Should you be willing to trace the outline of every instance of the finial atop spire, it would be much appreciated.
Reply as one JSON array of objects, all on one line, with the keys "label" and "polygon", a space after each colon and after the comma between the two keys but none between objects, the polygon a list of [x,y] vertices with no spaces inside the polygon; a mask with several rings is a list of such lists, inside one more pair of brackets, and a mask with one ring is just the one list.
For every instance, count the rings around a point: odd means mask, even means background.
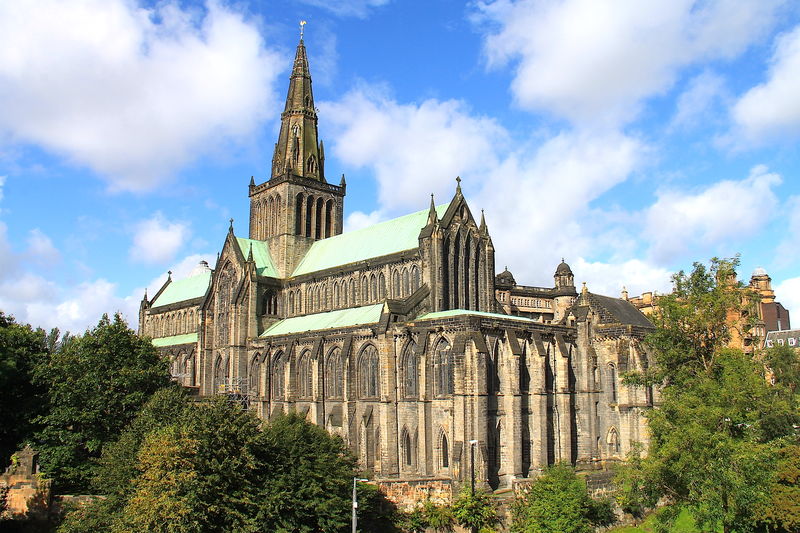
[{"label": "finial atop spire", "polygon": [[171,276],[172,272],[171,270],[168,270],[168,280],[171,280]]},{"label": "finial atop spire", "polygon": [[483,209],[481,209],[481,218],[480,222],[479,229],[482,233],[486,233],[487,232],[487,228],[485,220],[485,214]]},{"label": "finial atop spire", "polygon": [[254,176],[251,176],[250,182],[249,185],[251,188],[255,186]]},{"label": "finial atop spire", "polygon": [[234,219],[232,218],[230,218],[229,221],[230,222],[229,231],[231,233],[233,233],[233,225]]},{"label": "finial atop spire", "polygon": [[247,261],[252,262],[253,260],[253,247],[252,242],[250,242],[249,251]]},{"label": "finial atop spire", "polygon": [[438,220],[438,216],[436,211],[434,199],[434,195],[432,193],[431,198],[429,209],[428,222],[429,225],[434,223]]},{"label": "finial atop spire", "polygon": [[457,184],[457,189],[456,187],[457,192],[461,192],[461,184],[460,186],[461,180],[460,176],[457,176],[456,180]]},{"label": "finial atop spire", "polygon": [[304,34],[304,26],[308,23],[304,20],[302,20],[299,22],[300,28],[300,39],[303,40]]}]

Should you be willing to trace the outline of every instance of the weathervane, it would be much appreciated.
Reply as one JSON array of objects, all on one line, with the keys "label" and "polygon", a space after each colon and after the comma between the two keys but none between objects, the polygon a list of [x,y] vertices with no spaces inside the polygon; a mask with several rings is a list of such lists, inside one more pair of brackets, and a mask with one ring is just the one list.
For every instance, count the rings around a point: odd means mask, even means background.
[{"label": "weathervane", "polygon": [[308,23],[304,20],[301,20],[299,24],[300,24],[300,37],[302,41],[304,34],[304,26]]}]

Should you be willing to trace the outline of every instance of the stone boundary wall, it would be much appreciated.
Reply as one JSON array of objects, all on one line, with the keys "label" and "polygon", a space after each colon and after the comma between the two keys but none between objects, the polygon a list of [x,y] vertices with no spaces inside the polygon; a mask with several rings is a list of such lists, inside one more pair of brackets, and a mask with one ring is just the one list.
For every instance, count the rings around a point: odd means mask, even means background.
[{"label": "stone boundary wall", "polygon": [[398,480],[376,480],[375,484],[382,490],[388,499],[396,505],[400,510],[409,511],[428,500],[438,504],[450,503],[453,498],[453,483],[451,479],[423,478],[422,479]]}]

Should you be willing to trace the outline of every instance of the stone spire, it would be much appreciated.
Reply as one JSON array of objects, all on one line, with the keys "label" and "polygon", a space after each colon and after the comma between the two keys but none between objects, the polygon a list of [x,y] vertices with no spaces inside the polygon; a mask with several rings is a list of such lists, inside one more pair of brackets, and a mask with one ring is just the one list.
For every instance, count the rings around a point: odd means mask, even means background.
[{"label": "stone spire", "polygon": [[304,42],[301,38],[297,48],[284,110],[281,116],[281,127],[273,158],[271,179],[288,174],[324,182],[324,153],[318,140],[317,119],[312,90],[312,84]]}]

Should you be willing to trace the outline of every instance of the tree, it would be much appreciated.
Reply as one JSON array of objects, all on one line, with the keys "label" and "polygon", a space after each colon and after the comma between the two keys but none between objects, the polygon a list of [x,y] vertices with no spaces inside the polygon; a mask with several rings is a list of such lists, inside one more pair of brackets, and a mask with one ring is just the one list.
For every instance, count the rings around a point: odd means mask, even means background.
[{"label": "tree", "polygon": [[475,532],[484,533],[490,533],[494,531],[494,528],[500,521],[497,510],[490,497],[484,490],[471,491],[469,487],[464,487],[461,491],[458,498],[452,503],[451,508],[452,514],[456,522],[461,526]]},{"label": "tree", "polygon": [[591,533],[595,526],[610,525],[613,521],[609,502],[593,500],[589,495],[584,480],[578,477],[572,467],[567,464],[561,463],[549,467],[532,483],[528,492],[515,501],[512,511],[513,517],[512,530],[516,533]]},{"label": "tree", "polygon": [[[647,340],[657,365],[646,373],[628,374],[625,379],[633,385],[661,383],[661,407],[648,412],[650,443],[647,457],[630,463],[620,472],[621,490],[617,500],[637,509],[652,507],[663,497],[672,504],[672,512],[657,515],[668,522],[681,509],[689,509],[702,530],[752,531],[759,509],[768,501],[781,438],[794,433],[793,425],[800,421],[797,404],[789,387],[768,385],[764,364],[744,352],[726,347],[736,328],[748,329],[751,303],[749,292],[732,282],[738,259],[712,260],[710,269],[696,262],[690,275],[680,272],[673,277],[675,291],[659,298],[654,319],[657,329]],[[780,360],[781,368],[791,368],[791,362]]]},{"label": "tree", "polygon": [[53,478],[58,491],[87,491],[96,468],[95,459],[101,456],[103,447],[117,438],[122,430],[136,415],[141,407],[156,390],[169,384],[167,363],[149,341],[140,337],[129,328],[118,313],[112,321],[105,314],[96,327],[79,337],[74,338],[59,350],[51,354],[35,371],[35,383],[45,388],[49,402],[47,413],[36,420],[41,427],[34,437],[44,471]]},{"label": "tree", "polygon": [[757,511],[759,531],[774,533],[786,533],[800,531],[800,444],[789,444],[779,449],[778,458],[777,474],[770,489],[769,500],[762,505]]},{"label": "tree", "polygon": [[0,412],[2,416],[0,423],[0,467],[4,467],[13,453],[21,448],[22,443],[31,436],[36,427],[33,421],[45,411],[45,388],[32,382],[34,370],[39,361],[45,358],[47,351],[44,330],[34,330],[28,325],[17,324],[12,317],[4,315],[0,310],[0,392]]}]

